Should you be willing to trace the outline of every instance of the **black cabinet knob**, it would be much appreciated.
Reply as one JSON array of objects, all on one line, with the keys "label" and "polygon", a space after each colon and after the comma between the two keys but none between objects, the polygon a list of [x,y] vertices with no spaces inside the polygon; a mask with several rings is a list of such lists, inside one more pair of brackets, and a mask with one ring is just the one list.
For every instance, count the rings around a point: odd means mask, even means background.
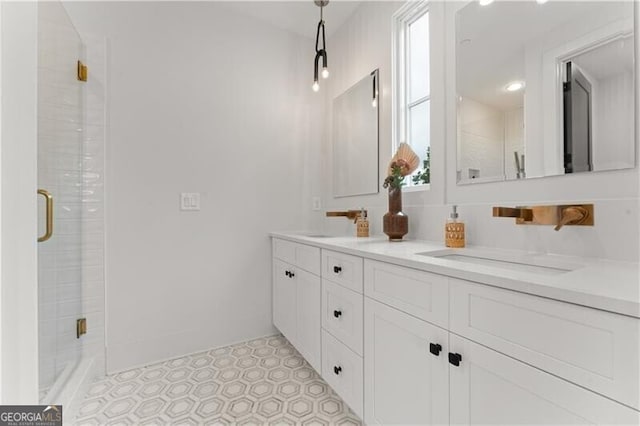
[{"label": "black cabinet knob", "polygon": [[295,274],[293,272],[289,272],[289,277],[291,278],[295,277]]},{"label": "black cabinet knob", "polygon": [[442,346],[439,344],[430,343],[430,353],[436,356],[438,356],[442,349]]},{"label": "black cabinet knob", "polygon": [[334,369],[333,367],[334,374],[339,375],[341,373],[342,369],[340,366],[334,366]]},{"label": "black cabinet knob", "polygon": [[288,271],[285,271],[285,275],[288,277],[290,277],[290,271],[286,270]]},{"label": "black cabinet knob", "polygon": [[339,318],[342,314],[343,313],[339,310],[334,310],[333,314],[335,318]]},{"label": "black cabinet knob", "polygon": [[334,266],[333,269],[334,273],[338,274],[339,273],[343,270],[342,269],[340,266]]},{"label": "black cabinet knob", "polygon": [[455,366],[459,366],[462,359],[462,357],[460,354],[456,353],[449,353],[448,355],[449,363]]}]

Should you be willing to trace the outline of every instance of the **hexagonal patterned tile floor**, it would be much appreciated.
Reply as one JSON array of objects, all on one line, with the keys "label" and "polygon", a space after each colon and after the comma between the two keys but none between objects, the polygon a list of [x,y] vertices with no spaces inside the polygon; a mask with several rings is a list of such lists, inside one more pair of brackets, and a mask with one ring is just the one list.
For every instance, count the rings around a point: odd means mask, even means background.
[{"label": "hexagonal patterned tile floor", "polygon": [[361,425],[360,420],[308,364],[283,336],[273,336],[187,356],[165,362],[123,372],[100,379],[91,386],[81,407],[75,423],[81,425],[194,425],[198,424],[279,425],[301,424],[306,425]]}]

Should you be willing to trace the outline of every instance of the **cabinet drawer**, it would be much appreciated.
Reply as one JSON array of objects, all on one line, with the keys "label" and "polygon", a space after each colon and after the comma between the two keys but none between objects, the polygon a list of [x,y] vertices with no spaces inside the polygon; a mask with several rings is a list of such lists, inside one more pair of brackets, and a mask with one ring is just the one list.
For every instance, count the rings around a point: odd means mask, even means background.
[{"label": "cabinet drawer", "polygon": [[362,294],[363,288],[362,280],[363,274],[363,259],[359,257],[331,251],[327,250],[322,250],[322,277],[336,283]]},{"label": "cabinet drawer", "polygon": [[461,360],[458,366],[450,365],[450,424],[533,425],[599,424],[605,425],[618,424],[638,424],[640,414],[635,410],[514,359],[458,336],[450,334],[450,352],[461,354]]},{"label": "cabinet drawer", "polygon": [[320,275],[320,248],[292,242],[285,240],[274,238],[272,243],[273,255],[274,257],[298,267],[316,275]]},{"label": "cabinet drawer", "polygon": [[364,265],[365,285],[364,283],[365,295],[386,304],[397,308],[407,313],[445,328],[448,326],[448,277],[376,261],[365,260]]},{"label": "cabinet drawer", "polygon": [[363,296],[355,292],[323,279],[322,282],[322,327],[347,346],[362,357],[363,351]]},{"label": "cabinet drawer", "polygon": [[633,318],[585,307],[478,284],[452,279],[450,283],[451,331],[543,370],[635,408],[639,407],[638,377],[640,373],[638,366],[639,346],[639,320]]},{"label": "cabinet drawer", "polygon": [[359,417],[363,417],[363,359],[353,352],[323,329],[322,336],[322,376],[325,380]]}]

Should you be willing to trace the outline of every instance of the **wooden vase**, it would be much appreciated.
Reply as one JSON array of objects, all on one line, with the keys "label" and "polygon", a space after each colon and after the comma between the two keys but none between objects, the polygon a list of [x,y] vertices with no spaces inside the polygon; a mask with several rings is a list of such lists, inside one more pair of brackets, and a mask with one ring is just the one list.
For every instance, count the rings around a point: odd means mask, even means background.
[{"label": "wooden vase", "polygon": [[401,241],[404,235],[408,234],[408,216],[402,212],[402,192],[401,188],[394,188],[390,187],[388,196],[389,204],[389,210],[383,217],[383,232],[388,236],[390,241]]}]

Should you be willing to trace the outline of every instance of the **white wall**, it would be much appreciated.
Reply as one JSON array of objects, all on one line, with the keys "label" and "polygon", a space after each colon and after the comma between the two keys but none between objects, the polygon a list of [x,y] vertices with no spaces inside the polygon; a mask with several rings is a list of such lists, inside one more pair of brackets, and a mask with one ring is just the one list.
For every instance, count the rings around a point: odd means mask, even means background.
[{"label": "white wall", "polygon": [[[271,322],[269,230],[303,228],[310,203],[313,164],[314,128],[311,124],[318,111],[311,101],[311,42],[232,11],[217,3],[70,3],[65,6],[82,34],[102,35],[109,39],[108,121],[106,202],[107,350],[108,371],[112,371],[275,332]],[[179,192],[201,192],[202,209],[198,212],[179,212]]]},{"label": "white wall", "polygon": [[[638,260],[638,169],[484,184],[456,185],[456,172],[455,27],[453,23],[455,12],[465,2],[436,2],[431,5],[431,38],[432,42],[431,85],[434,91],[431,102],[432,146],[432,182],[430,191],[404,192],[404,210],[409,216],[409,237],[443,241],[443,230],[450,204],[459,204],[461,219],[467,221],[467,244],[634,261]],[[371,69],[380,68],[382,81],[380,165],[382,171],[391,155],[390,106],[391,18],[399,3],[373,2],[362,4],[328,42],[332,71],[329,100],[349,85],[335,82],[353,81]],[[558,233],[548,226],[516,226],[512,219],[491,217],[491,207],[498,204],[503,206],[570,203],[575,202],[595,203],[595,227],[565,227]],[[353,197],[334,199],[326,186],[324,196],[327,209],[363,207],[369,209],[373,233],[381,233],[381,219],[386,209],[386,195],[381,193],[374,197]],[[355,234],[354,225],[340,219],[316,217],[309,226],[331,233]],[[330,139],[326,130],[323,142],[325,173],[331,173]],[[324,128],[330,129],[328,121]]]},{"label": "white wall", "polygon": [[0,2],[0,9],[0,77],[1,104],[0,117],[1,134],[0,181],[0,204],[2,208],[0,233],[0,404],[37,404],[38,394],[37,253],[36,205],[37,147],[37,12],[35,3]]},{"label": "white wall", "polygon": [[634,128],[620,123],[632,123],[634,118],[633,75],[629,72],[622,72],[607,78],[599,79],[595,85],[596,89],[593,94],[593,113],[601,119],[594,120],[593,139],[593,165],[595,170],[600,170],[613,168],[628,167],[630,162],[634,157]]}]

